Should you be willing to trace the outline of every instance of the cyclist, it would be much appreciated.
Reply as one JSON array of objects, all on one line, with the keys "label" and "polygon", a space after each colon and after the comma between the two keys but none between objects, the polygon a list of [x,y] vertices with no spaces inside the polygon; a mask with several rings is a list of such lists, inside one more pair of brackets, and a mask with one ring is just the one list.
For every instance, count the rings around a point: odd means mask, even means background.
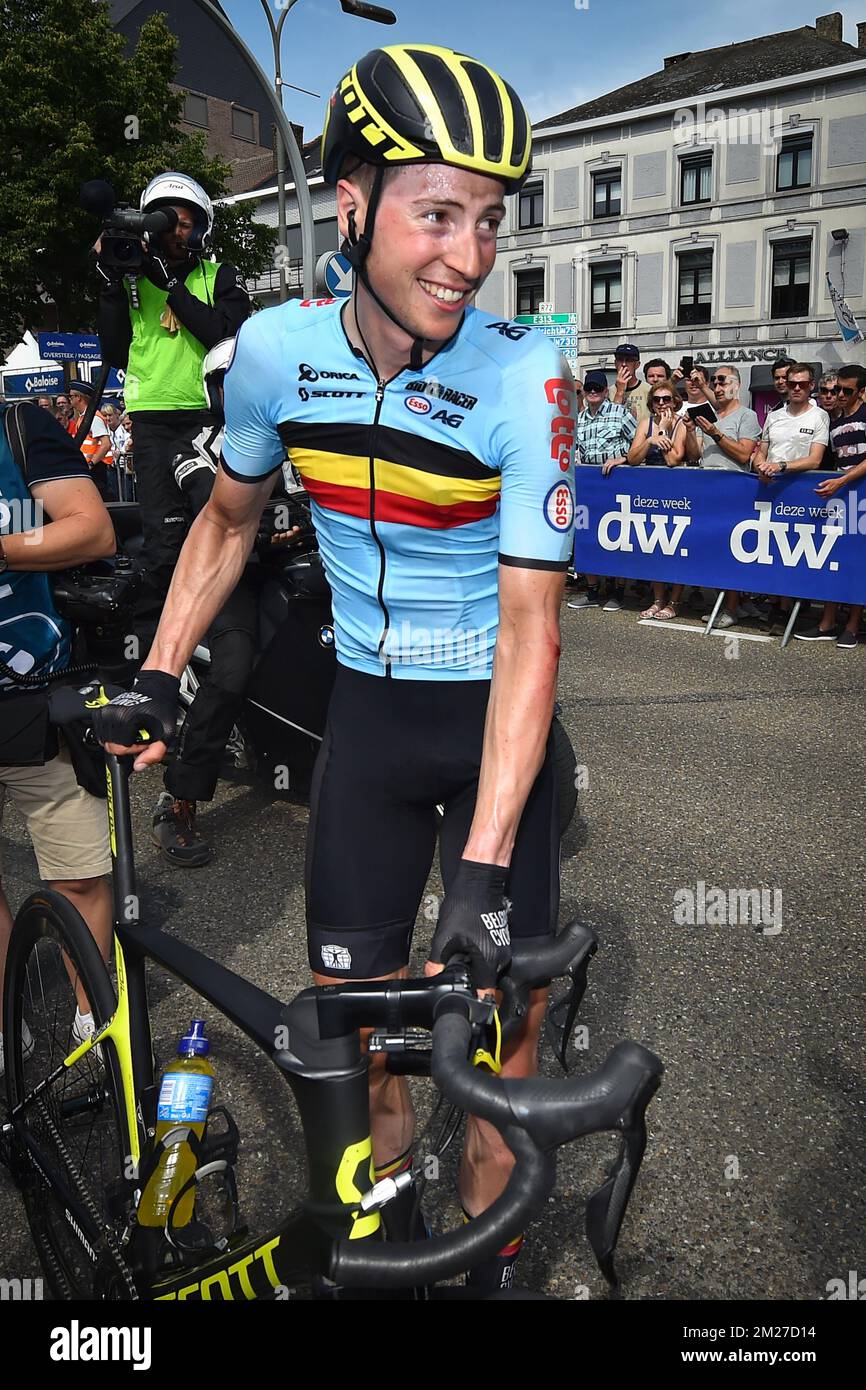
[{"label": "cyclist", "polygon": [[[493,267],[505,196],[518,192],[529,172],[532,128],[512,87],[484,64],[445,48],[402,45],[373,50],[351,68],[331,98],[322,147],[324,177],[336,187],[339,224],[356,275],[351,301],[296,301],[262,312],[242,327],[225,380],[227,432],[215,487],[184,548],[153,647],[136,684],[137,704],[108,706],[99,714],[98,733],[115,752],[135,748],[137,769],[159,760],[174,719],[179,672],[241,572],[276,472],[287,449],[312,500],[321,551],[333,593],[338,673],[313,786],[307,856],[309,958],[317,982],[405,976],[413,927],[436,846],[435,806],[442,803],[441,859],[445,892],[426,970],[435,973],[456,949],[472,956],[478,986],[492,987],[509,957],[510,934],[543,935],[555,929],[559,885],[555,782],[548,744],[559,655],[559,611],[572,542],[574,390],[568,371],[546,337],[474,309],[471,301]],[[371,1067],[371,1118],[377,1174],[409,1162],[414,1120],[405,1082],[374,1063]],[[487,1208],[503,1188],[514,1160],[491,1127],[470,1118],[459,1184],[468,1219]],[[533,1073],[545,992],[535,992],[522,1036],[502,1055],[506,1075]],[[510,1282],[520,1240],[468,1276],[481,1293]],[[156,742],[133,743],[144,720]],[[400,1213],[394,1202],[384,1212],[395,1231]]]}]

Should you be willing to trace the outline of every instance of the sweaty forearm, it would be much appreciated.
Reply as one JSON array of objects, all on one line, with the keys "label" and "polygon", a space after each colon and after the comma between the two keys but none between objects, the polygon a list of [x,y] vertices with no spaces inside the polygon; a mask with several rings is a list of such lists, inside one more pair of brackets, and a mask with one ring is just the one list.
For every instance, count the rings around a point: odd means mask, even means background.
[{"label": "sweaty forearm", "polygon": [[490,698],[486,717],[482,762],[476,808],[463,856],[475,862],[509,865],[519,824],[529,794],[543,762],[553,709],[560,650],[557,632],[540,621],[534,631],[527,626],[501,624],[496,649]]},{"label": "sweaty forearm", "polygon": [[209,502],[193,522],[173,576],[156,635],[143,669],[156,669],[180,676],[197,645],[234,589],[243,571],[256,534],[257,522],[255,518],[239,526],[230,525]]}]

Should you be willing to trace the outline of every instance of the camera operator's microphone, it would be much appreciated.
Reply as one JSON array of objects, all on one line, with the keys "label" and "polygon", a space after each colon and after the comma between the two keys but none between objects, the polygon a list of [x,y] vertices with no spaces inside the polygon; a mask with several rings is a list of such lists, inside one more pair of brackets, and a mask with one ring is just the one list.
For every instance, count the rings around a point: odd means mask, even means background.
[{"label": "camera operator's microphone", "polygon": [[115,207],[116,199],[114,189],[107,181],[100,179],[94,179],[81,184],[79,198],[80,206],[85,210],[103,218],[108,217]]}]

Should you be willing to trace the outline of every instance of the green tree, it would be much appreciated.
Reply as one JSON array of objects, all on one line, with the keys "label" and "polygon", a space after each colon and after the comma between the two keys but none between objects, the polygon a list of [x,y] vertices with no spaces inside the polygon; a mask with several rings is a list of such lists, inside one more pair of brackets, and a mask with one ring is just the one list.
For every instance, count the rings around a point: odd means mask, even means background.
[{"label": "green tree", "polygon": [[[198,180],[214,200],[226,194],[230,168],[223,160],[206,155],[203,135],[184,135],[177,127],[183,99],[171,86],[176,73],[176,41],[162,14],[152,15],[142,26],[134,54],[124,57],[124,39],[112,27],[107,0],[0,0],[0,180],[0,347],[7,351],[27,329],[52,321],[51,302],[56,306],[57,327],[71,331],[93,326],[97,291],[91,249],[100,229],[98,219],[79,208],[80,184],[100,177],[112,184],[119,200],[137,205],[141,190],[156,172],[177,168]],[[276,232],[253,221],[253,203],[218,207],[213,245],[218,258],[233,262],[245,277],[258,276],[272,260]]]}]

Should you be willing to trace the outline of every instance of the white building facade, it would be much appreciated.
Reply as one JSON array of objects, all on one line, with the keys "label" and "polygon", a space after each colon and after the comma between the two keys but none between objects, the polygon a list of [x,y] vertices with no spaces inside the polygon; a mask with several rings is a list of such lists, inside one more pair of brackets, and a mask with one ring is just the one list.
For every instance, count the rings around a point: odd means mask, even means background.
[{"label": "white building facade", "polygon": [[[613,365],[612,348],[625,340],[640,348],[642,360],[660,356],[674,366],[689,355],[698,363],[733,362],[741,372],[744,399],[764,408],[774,399],[769,366],[780,354],[829,368],[842,362],[866,360],[866,344],[843,343],[828,291],[827,272],[865,328],[864,265],[866,258],[866,50],[861,56],[838,65],[748,84],[715,82],[715,91],[586,119],[534,127],[533,175],[519,198],[510,199],[496,267],[480,293],[478,306],[507,318],[550,306],[557,312],[579,315],[578,371]],[[733,45],[719,75],[736,72],[737,45]],[[700,54],[665,60],[671,66]]]}]

